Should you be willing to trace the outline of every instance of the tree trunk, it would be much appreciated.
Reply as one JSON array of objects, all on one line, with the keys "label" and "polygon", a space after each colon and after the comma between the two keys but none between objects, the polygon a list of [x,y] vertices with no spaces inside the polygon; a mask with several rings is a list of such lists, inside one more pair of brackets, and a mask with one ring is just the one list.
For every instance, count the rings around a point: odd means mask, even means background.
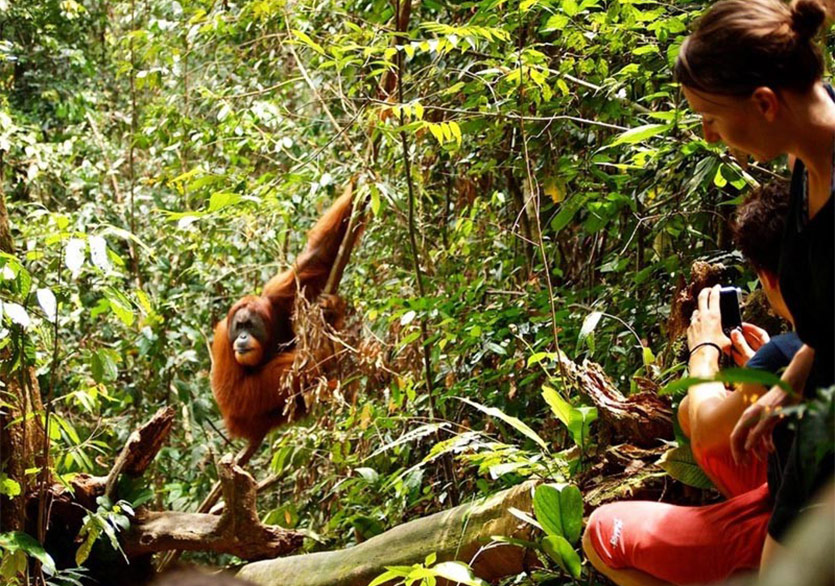
[{"label": "tree trunk", "polygon": [[[26,518],[25,495],[33,486],[35,476],[25,474],[26,470],[43,464],[42,457],[45,438],[43,429],[39,424],[39,418],[31,415],[43,412],[43,405],[34,369],[10,371],[10,367],[2,370],[5,387],[0,390],[0,399],[7,404],[0,409],[0,471],[20,486],[20,494],[13,498],[0,495],[0,532],[24,530]],[[2,178],[2,161],[0,161],[0,251],[12,254],[14,249]],[[0,352],[0,361],[9,364],[9,348]]]}]

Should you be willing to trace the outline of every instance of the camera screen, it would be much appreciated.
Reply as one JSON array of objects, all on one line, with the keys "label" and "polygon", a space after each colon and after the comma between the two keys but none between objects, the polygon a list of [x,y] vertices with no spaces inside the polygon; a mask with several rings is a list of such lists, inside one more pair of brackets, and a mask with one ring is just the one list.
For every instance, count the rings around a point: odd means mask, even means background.
[{"label": "camera screen", "polygon": [[740,308],[740,289],[736,287],[723,287],[720,291],[720,308],[723,331],[727,334],[734,329],[740,327],[742,322]]}]

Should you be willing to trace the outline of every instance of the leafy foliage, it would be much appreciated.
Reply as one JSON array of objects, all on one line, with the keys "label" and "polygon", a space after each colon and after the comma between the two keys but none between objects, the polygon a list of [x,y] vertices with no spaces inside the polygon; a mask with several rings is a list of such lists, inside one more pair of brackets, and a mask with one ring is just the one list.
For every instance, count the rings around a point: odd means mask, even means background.
[{"label": "leafy foliage", "polygon": [[[214,480],[213,455],[229,451],[209,389],[207,344],[214,324],[240,295],[252,292],[292,260],[307,228],[350,177],[374,215],[340,291],[353,305],[352,325],[362,338],[355,360],[365,366],[340,384],[359,390],[354,401],[328,402],[307,422],[275,433],[253,467],[281,478],[259,501],[267,521],[306,530],[308,550],[350,545],[407,519],[448,506],[455,492],[433,463],[443,456],[456,458],[458,495],[483,495],[533,475],[564,483],[572,473],[573,447],[594,448],[596,411],[570,388],[552,389],[559,375],[555,352],[597,360],[625,391],[637,388],[636,376],[664,385],[677,376],[664,328],[672,289],[696,258],[729,258],[726,219],[745,188],[774,172],[755,166],[744,170],[720,148],[698,138],[698,118],[685,109],[669,68],[689,25],[707,3],[604,0],[496,0],[416,3],[403,34],[394,33],[394,4],[380,0],[363,1],[56,0],[0,3],[0,189],[7,199],[16,249],[0,253],[0,349],[4,382],[33,366],[52,413],[48,430],[56,477],[103,473],[130,432],[161,405],[177,406],[180,420],[141,488],[124,498],[163,509],[188,510],[201,500]],[[123,503],[87,514],[79,562],[100,533],[111,539],[124,524]],[[543,540],[543,550],[576,579],[576,518]],[[447,577],[469,584],[462,568],[428,562],[420,567],[392,570],[405,584]],[[415,278],[408,223],[410,182],[414,189],[416,248],[427,293],[421,294]],[[0,493],[19,499],[13,480],[0,477]],[[563,502],[552,494],[539,497],[543,513]],[[393,90],[402,58],[402,101]],[[2,564],[21,564],[10,544]],[[431,391],[425,386],[424,348],[428,356]],[[421,344],[421,323],[430,336]]]}]

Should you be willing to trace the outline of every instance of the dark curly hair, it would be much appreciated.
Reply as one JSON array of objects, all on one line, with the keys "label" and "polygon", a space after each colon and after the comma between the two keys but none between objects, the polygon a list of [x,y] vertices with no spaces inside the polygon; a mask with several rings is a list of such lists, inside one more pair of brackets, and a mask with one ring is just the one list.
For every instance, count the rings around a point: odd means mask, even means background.
[{"label": "dark curly hair", "polygon": [[752,191],[738,208],[731,226],[734,242],[745,258],[758,270],[765,270],[778,275],[781,242],[783,238],[790,201],[789,186],[788,181],[774,180]]}]

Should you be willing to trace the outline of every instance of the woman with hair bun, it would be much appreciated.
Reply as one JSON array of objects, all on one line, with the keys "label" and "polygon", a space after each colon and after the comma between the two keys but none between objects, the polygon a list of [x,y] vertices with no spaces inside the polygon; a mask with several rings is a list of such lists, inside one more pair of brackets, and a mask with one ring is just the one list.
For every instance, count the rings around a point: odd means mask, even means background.
[{"label": "woman with hair bun", "polygon": [[[707,13],[681,48],[674,72],[692,109],[701,114],[705,138],[711,143],[720,140],[765,162],[787,152],[793,164],[788,221],[781,248],[779,275],[781,289],[798,334],[804,344],[782,376],[795,391],[794,398],[776,386],[745,410],[731,435],[730,446],[737,461],[775,451],[772,433],[780,418],[771,416],[783,406],[814,396],[817,390],[835,385],[835,202],[835,91],[822,81],[825,60],[814,40],[826,18],[825,8],[815,0],[797,0],[790,5],[774,0],[722,0]],[[827,456],[815,471],[801,465],[800,438],[781,427],[775,434],[778,446],[769,462],[769,489],[774,504],[764,554],[767,558],[796,516],[808,505],[816,490],[832,476],[833,460]]]},{"label": "woman with hair bun", "polygon": [[[705,140],[724,144],[764,162],[787,153],[793,166],[786,223],[780,247],[779,286],[802,344],[781,376],[796,392],[791,396],[778,387],[771,388],[744,410],[727,441],[734,458],[741,467],[768,451],[768,485],[709,507],[673,507],[662,503],[624,502],[601,506],[590,519],[582,542],[590,563],[620,586],[713,583],[734,573],[766,565],[794,518],[813,503],[816,490],[833,476],[832,453],[811,467],[800,448],[802,430],[796,434],[769,414],[835,384],[835,100],[835,90],[823,83],[824,57],[815,40],[826,20],[826,10],[817,0],[720,0],[703,15],[693,32],[681,46],[674,72],[692,109],[701,116]],[[691,375],[717,371],[718,355],[732,344],[718,325],[718,290],[707,290],[688,333]],[[687,400],[690,418],[725,392],[722,383],[706,383],[689,388]]]}]

